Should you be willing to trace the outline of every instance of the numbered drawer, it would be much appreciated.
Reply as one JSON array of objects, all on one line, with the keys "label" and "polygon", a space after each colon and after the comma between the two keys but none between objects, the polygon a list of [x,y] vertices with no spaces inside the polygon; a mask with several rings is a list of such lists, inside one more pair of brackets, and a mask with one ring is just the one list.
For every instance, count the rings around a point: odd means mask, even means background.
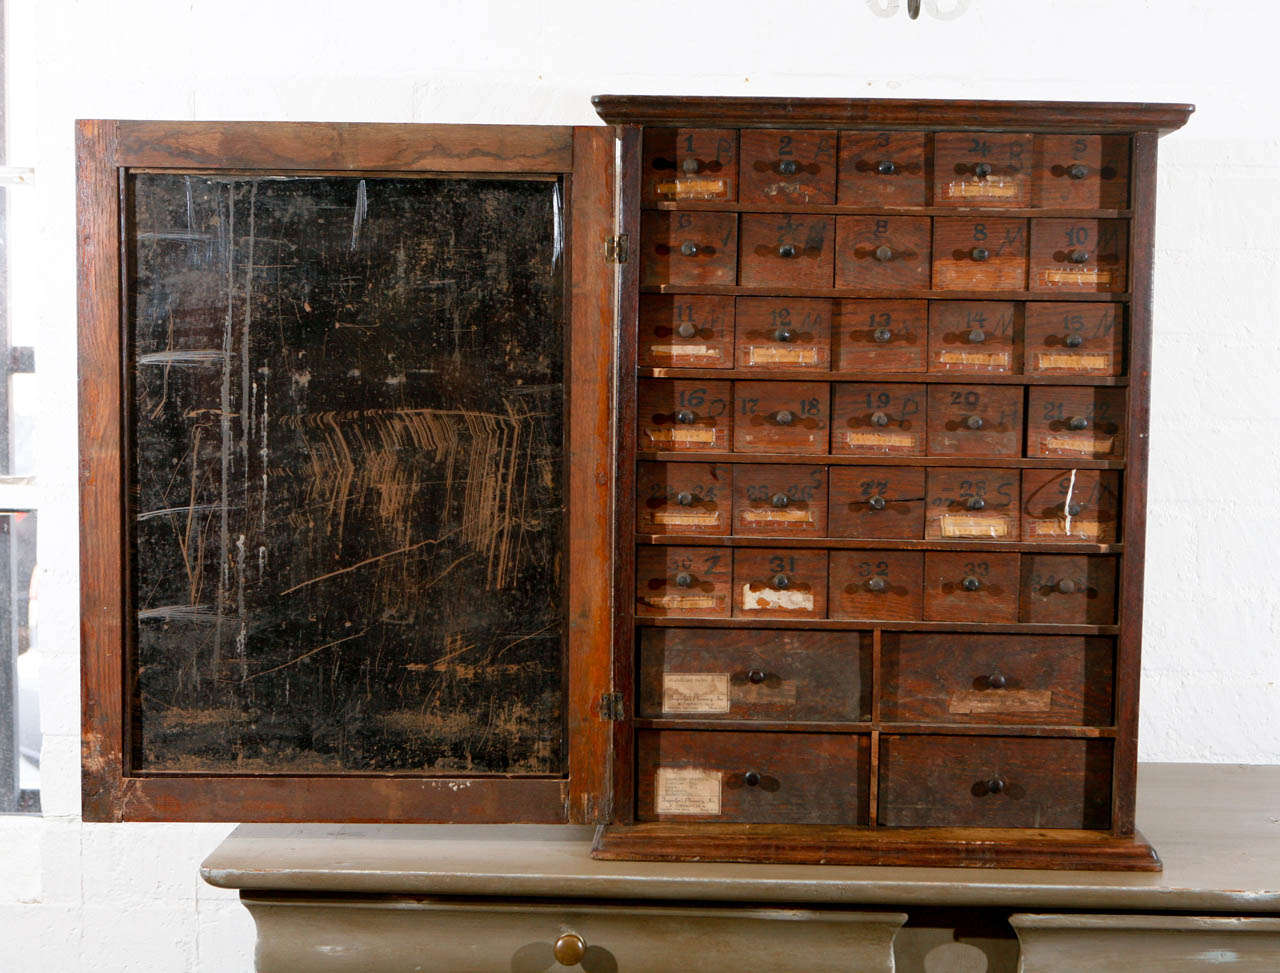
[{"label": "numbered drawer", "polygon": [[733,468],[729,465],[697,463],[665,463],[643,462],[637,465],[637,497],[636,532],[643,534],[690,534],[723,536],[730,533],[732,501]]},{"label": "numbered drawer", "polygon": [[925,418],[927,395],[924,385],[872,383],[836,383],[834,388],[832,454],[869,455],[924,455],[926,442]]},{"label": "numbered drawer", "polygon": [[730,616],[732,567],[730,555],[714,548],[700,547],[682,547],[642,546],[637,549],[636,564],[637,593],[636,615],[643,617],[726,617]]},{"label": "numbered drawer", "polygon": [[1064,739],[1015,737],[899,735],[886,734],[880,738],[878,823],[888,827],[941,827],[1105,829],[1109,827],[1113,752],[1111,740]]},{"label": "numbered drawer", "polygon": [[1036,160],[1033,204],[1039,208],[1122,209],[1128,206],[1129,137],[1119,135],[1039,135],[1036,140]]},{"label": "numbered drawer", "polygon": [[1030,389],[1028,406],[1029,410],[1027,455],[1031,457],[1058,457],[1100,459],[1121,459],[1125,451],[1125,390],[1121,388],[1104,388],[1041,386]]},{"label": "numbered drawer", "polygon": [[770,631],[767,641],[757,632],[721,629],[691,629],[644,628],[639,635],[639,716],[652,718],[689,717],[732,720],[857,722],[870,719],[871,665],[871,634],[852,632]]},{"label": "numbered drawer", "polygon": [[833,360],[836,371],[861,372],[924,372],[926,368],[928,302],[923,300],[890,300],[856,299],[840,301],[838,319],[833,328]]},{"label": "numbered drawer", "polygon": [[732,438],[731,383],[726,381],[670,380],[639,380],[637,393],[638,445],[639,450],[674,451],[723,451],[728,449]]},{"label": "numbered drawer", "polygon": [[906,289],[928,289],[930,285],[931,245],[931,221],[926,217],[894,216],[839,216],[836,228],[837,242],[835,268],[835,285],[839,287],[895,290]]},{"label": "numbered drawer", "polygon": [[734,364],[734,300],[730,297],[688,295],[674,296],[646,294],[639,298],[638,365],[652,367],[732,368]]},{"label": "numbered drawer", "polygon": [[636,735],[638,782],[637,819],[644,820],[703,821],[764,823],[866,825],[869,805],[870,740],[867,735],[663,730],[639,730]]},{"label": "numbered drawer", "polygon": [[762,452],[826,454],[829,442],[829,403],[830,389],[827,383],[801,382],[735,382],[734,387],[734,450],[745,452]]},{"label": "numbered drawer", "polygon": [[925,513],[925,469],[910,467],[831,467],[829,474],[829,532],[832,537],[875,539],[919,539],[923,537]]},{"label": "numbered drawer", "polygon": [[1030,204],[1034,155],[1033,137],[1029,134],[997,133],[937,133],[934,138],[934,159],[933,204],[938,206],[1001,208],[1027,208]]},{"label": "numbered drawer", "polygon": [[740,283],[745,286],[830,287],[832,282],[834,241],[834,222],[831,217],[788,214],[743,214],[742,219],[742,249]]},{"label": "numbered drawer", "polygon": [[982,385],[936,385],[929,388],[928,397],[928,451],[930,455],[1017,457],[1022,455],[1023,427],[1022,404],[1022,387]]},{"label": "numbered drawer", "polygon": [[831,551],[830,556],[829,611],[831,618],[877,621],[920,621],[923,616],[923,553],[916,551]]},{"label": "numbered drawer", "polygon": [[1020,373],[1022,369],[1022,304],[1010,302],[931,301],[929,314],[928,371],[985,374],[1007,374]]},{"label": "numbered drawer", "polygon": [[1120,473],[1111,471],[1065,469],[1061,470],[1025,470],[1022,475],[1022,540],[1060,543],[1076,542],[1106,544],[1120,540]]},{"label": "numbered drawer", "polygon": [[837,149],[837,133],[811,130],[784,131],[772,130],[743,130],[740,135],[740,201],[744,203],[833,204],[835,200]]},{"label": "numbered drawer", "polygon": [[736,467],[734,474],[733,509],[733,534],[738,535],[799,537],[827,537],[827,472],[825,467],[811,465],[743,464]]},{"label": "numbered drawer", "polygon": [[831,361],[831,331],[836,302],[832,300],[783,298],[741,298],[737,300],[736,319],[736,365],[742,369],[829,369]]},{"label": "numbered drawer", "polygon": [[990,218],[955,218],[947,217],[934,220],[933,288],[943,290],[999,290],[1022,291],[1026,289],[1028,261],[1028,242],[1025,220]]},{"label": "numbered drawer", "polygon": [[1025,554],[1021,560],[1021,613],[1023,621],[1032,623],[1110,625],[1115,623],[1116,559],[1108,556]]},{"label": "numbered drawer", "polygon": [[1030,290],[1039,292],[1050,291],[1100,293],[1124,292],[1127,287],[1128,224],[1126,220],[1032,219],[1031,227]]},{"label": "numbered drawer", "polygon": [[928,621],[1010,623],[1018,621],[1019,556],[1014,554],[959,552],[925,552],[924,618]]},{"label": "numbered drawer", "polygon": [[882,634],[881,667],[881,719],[888,722],[974,724],[1104,726],[1111,725],[1114,652],[1111,639],[1058,636],[985,635],[887,632]]},{"label": "numbered drawer", "polygon": [[925,535],[926,539],[972,539],[1014,541],[1019,539],[1020,482],[1019,471],[1011,469],[947,468],[930,468],[928,473]]},{"label": "numbered drawer", "polygon": [[924,206],[926,202],[925,155],[925,135],[921,133],[889,132],[849,132],[840,133],[839,158],[838,201],[842,205],[856,205],[898,207]]},{"label": "numbered drawer", "polygon": [[642,202],[649,204],[664,201],[693,200],[714,200],[731,201],[737,199],[736,182],[738,170],[737,155],[738,132],[732,130],[661,128],[646,128],[644,132]]},{"label": "numbered drawer", "polygon": [[737,617],[758,618],[825,618],[827,614],[827,580],[828,556],[826,550],[737,549],[733,558],[733,615]]},{"label": "numbered drawer", "polygon": [[1123,371],[1123,307],[1117,303],[1033,302],[1027,305],[1025,313],[1025,369],[1028,374],[1084,375],[1120,375]]},{"label": "numbered drawer", "polygon": [[646,212],[641,222],[641,284],[646,285],[734,285],[737,279],[738,216],[732,213],[696,212]]}]

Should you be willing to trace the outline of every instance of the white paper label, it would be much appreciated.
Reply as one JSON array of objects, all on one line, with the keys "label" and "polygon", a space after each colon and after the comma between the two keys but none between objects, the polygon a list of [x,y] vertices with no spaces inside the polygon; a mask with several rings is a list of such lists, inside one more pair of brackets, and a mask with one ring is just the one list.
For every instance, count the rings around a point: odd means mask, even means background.
[{"label": "white paper label", "polygon": [[948,365],[959,365],[977,367],[997,367],[1006,368],[1010,366],[1010,353],[1006,351],[1000,352],[986,352],[942,350],[938,356],[938,363]]},{"label": "white paper label", "polygon": [[909,433],[887,431],[883,432],[848,431],[844,435],[846,444],[852,447],[865,446],[880,448],[908,448],[914,446],[916,441],[915,437]]},{"label": "white paper label", "polygon": [[720,608],[720,596],[696,595],[661,595],[659,596],[647,596],[640,599],[642,604],[655,609],[688,611],[693,610],[711,610]]},{"label": "white paper label", "polygon": [[1111,370],[1112,356],[1108,354],[1091,353],[1087,354],[1076,354],[1061,352],[1039,352],[1037,356],[1037,367],[1041,370],[1061,370],[1109,372]]},{"label": "white paper label", "polygon": [[719,357],[719,349],[711,348],[704,344],[694,345],[688,344],[651,344],[650,353],[655,356],[706,357]]},{"label": "white paper label", "polygon": [[689,444],[714,444],[716,432],[715,427],[703,426],[685,426],[681,427],[651,429],[647,430],[650,440],[656,443]]},{"label": "white paper label", "polygon": [[748,361],[750,365],[784,364],[789,365],[817,365],[817,348],[763,346],[748,346]]},{"label": "white paper label", "polygon": [[1045,269],[1040,272],[1040,282],[1042,286],[1081,286],[1110,287],[1112,283],[1112,272],[1107,270],[1089,269],[1082,268],[1077,270]]},{"label": "white paper label", "polygon": [[729,673],[677,673],[665,672],[663,676],[663,696],[662,709],[664,713],[728,713],[730,708]]},{"label": "white paper label", "polygon": [[721,798],[722,776],[720,772],[689,768],[677,768],[659,767],[656,772],[655,789],[655,809],[658,814],[712,816],[721,814]]},{"label": "white paper label", "polygon": [[1110,453],[1114,450],[1115,437],[1095,437],[1088,435],[1076,435],[1072,436],[1062,435],[1047,435],[1044,440],[1044,445],[1047,450],[1051,450],[1089,455],[1105,455]]},{"label": "white paper label", "polygon": [[981,537],[1000,538],[1008,536],[1010,525],[1008,520],[1002,516],[990,516],[945,514],[940,517],[940,532],[944,538],[961,537]]},{"label": "white paper label", "polygon": [[743,610],[779,610],[812,611],[814,607],[814,593],[795,590],[780,590],[769,588],[753,589],[753,584],[743,584]]},{"label": "white paper label", "polygon": [[980,181],[952,181],[946,184],[945,194],[947,198],[979,199],[984,198],[1012,198],[1018,195],[1019,187],[1016,181],[1002,176],[992,176]]},{"label": "white paper label", "polygon": [[726,191],[725,179],[701,178],[678,178],[671,181],[657,183],[655,187],[656,195],[684,199],[713,198],[725,195]]},{"label": "white paper label", "polygon": [[780,509],[768,508],[748,509],[743,512],[743,522],[748,523],[813,523],[812,512],[806,510],[782,508]]}]

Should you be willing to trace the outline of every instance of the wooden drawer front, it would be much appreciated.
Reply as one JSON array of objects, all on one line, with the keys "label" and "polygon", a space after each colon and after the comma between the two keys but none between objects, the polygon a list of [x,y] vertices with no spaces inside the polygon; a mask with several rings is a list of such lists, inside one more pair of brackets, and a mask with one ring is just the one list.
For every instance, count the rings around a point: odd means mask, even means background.
[{"label": "wooden drawer front", "polygon": [[638,772],[638,820],[660,820],[859,825],[868,819],[869,738],[865,736],[806,733],[752,733],[711,731],[641,730],[636,733]]},{"label": "wooden drawer front", "polygon": [[1125,136],[1041,135],[1036,140],[1036,176],[1034,190],[1034,206],[1048,208],[1103,209],[1124,209],[1128,204],[1129,138]]},{"label": "wooden drawer front", "polygon": [[1028,264],[1028,244],[1025,220],[990,218],[948,218],[936,218],[934,225],[933,287],[937,289],[958,290],[1025,290]]},{"label": "wooden drawer front", "polygon": [[924,455],[926,441],[925,430],[926,386],[910,384],[838,383],[834,387],[832,453],[862,455]]},{"label": "wooden drawer front", "polygon": [[1030,205],[1033,162],[1033,137],[1028,134],[993,133],[938,133],[934,139],[934,206],[1001,208],[1024,208]]},{"label": "wooden drawer front", "polygon": [[1125,220],[1048,219],[1032,219],[1031,226],[1030,290],[1038,291],[1095,292],[1100,293],[1123,292],[1127,287],[1128,228]]},{"label": "wooden drawer front", "polygon": [[838,198],[839,204],[901,207],[924,206],[926,202],[925,155],[925,137],[923,133],[887,132],[842,132],[840,136]]},{"label": "wooden drawer front", "polygon": [[819,454],[827,453],[829,438],[829,384],[817,382],[735,382],[734,387],[735,404],[734,449],[738,451]]},{"label": "wooden drawer front", "polygon": [[738,226],[736,214],[705,212],[651,212],[644,215],[641,231],[641,283],[645,285],[732,285],[736,283]]},{"label": "wooden drawer front", "polygon": [[893,372],[922,372],[926,370],[927,324],[928,302],[921,300],[857,300],[840,301],[838,318],[833,328],[833,360],[836,371]]},{"label": "wooden drawer front", "polygon": [[885,721],[915,723],[1104,726],[1111,724],[1114,650],[1110,639],[1069,636],[1029,636],[922,633],[883,633],[881,660],[881,718]]},{"label": "wooden drawer front", "polygon": [[919,539],[923,537],[925,509],[925,470],[911,467],[832,467],[830,471],[829,536],[874,539]]},{"label": "wooden drawer front", "polygon": [[734,363],[734,303],[731,297],[687,295],[675,296],[645,294],[640,297],[639,314],[638,365],[652,367],[732,368]]},{"label": "wooden drawer front", "polygon": [[928,371],[991,374],[1021,373],[1022,368],[1022,304],[1010,302],[983,302],[937,301],[931,303],[929,315]]},{"label": "wooden drawer front", "polygon": [[963,552],[925,552],[924,619],[929,621],[980,622],[1002,623],[1018,621],[1019,556],[1014,554]]},{"label": "wooden drawer front", "polygon": [[855,722],[870,719],[871,663],[871,634],[850,632],[770,631],[766,639],[758,632],[717,629],[646,629],[640,631],[639,672],[639,714],[644,717],[696,717],[700,719]]},{"label": "wooden drawer front", "polygon": [[837,251],[835,271],[836,287],[856,287],[874,289],[928,289],[930,285],[931,245],[931,221],[926,217],[890,216],[839,216],[837,222]]},{"label": "wooden drawer front", "polygon": [[1021,559],[1021,615],[1023,621],[1033,623],[1110,625],[1116,622],[1116,558],[1105,556],[1026,554]]},{"label": "wooden drawer front", "polygon": [[925,537],[929,539],[973,539],[1015,541],[1019,539],[1019,502],[1020,484],[1019,471],[1011,469],[944,468],[931,468],[928,472]]},{"label": "wooden drawer front", "polygon": [[718,200],[731,201],[737,198],[736,181],[738,172],[737,157],[738,132],[730,130],[646,128],[644,132],[642,198],[643,203],[676,200]]},{"label": "wooden drawer front", "polygon": [[929,388],[928,397],[928,451],[930,455],[944,456],[948,455],[1017,457],[1022,455],[1023,425],[1021,388],[983,385],[936,385]]},{"label": "wooden drawer front", "polygon": [[734,475],[733,510],[733,533],[740,535],[806,537],[827,537],[827,470],[822,466],[802,465],[798,466],[770,464],[748,465],[737,465]]},{"label": "wooden drawer front", "polygon": [[642,547],[637,549],[636,566],[637,594],[636,615],[648,617],[728,617],[730,613],[731,558],[728,552],[706,547]]},{"label": "wooden drawer front", "polygon": [[730,534],[733,468],[728,465],[698,463],[664,463],[642,462],[637,467],[637,500],[636,531],[643,534],[681,534],[726,535]]},{"label": "wooden drawer front", "polygon": [[837,148],[837,133],[820,131],[743,130],[740,135],[740,202],[745,203],[833,204],[835,199]]},{"label": "wooden drawer front", "polygon": [[1026,310],[1025,339],[1025,371],[1030,374],[1094,375],[1121,375],[1123,368],[1123,310],[1121,305],[1109,303],[1037,303],[1028,303]]},{"label": "wooden drawer front", "polygon": [[880,748],[878,821],[884,826],[1106,829],[1110,822],[1112,743],[1108,740],[906,735],[883,735]]},{"label": "wooden drawer front", "polygon": [[830,556],[830,617],[840,619],[915,621],[922,620],[923,604],[922,588],[923,574],[923,553],[916,551],[862,551],[831,551]]},{"label": "wooden drawer front", "polygon": [[731,392],[730,383],[726,381],[670,380],[639,380],[638,387],[638,449],[645,450],[725,451],[729,449],[732,435]]},{"label": "wooden drawer front", "polygon": [[742,250],[740,283],[745,286],[829,287],[832,281],[834,237],[832,217],[788,214],[744,214],[742,218]]},{"label": "wooden drawer front", "polygon": [[736,363],[738,368],[785,369],[829,369],[831,360],[831,328],[836,304],[834,300],[781,298],[741,298],[737,300],[736,319]]},{"label": "wooden drawer front", "polygon": [[1022,540],[1027,541],[1101,543],[1113,543],[1119,540],[1120,473],[1112,471],[1065,470],[1025,470],[1022,475]]},{"label": "wooden drawer front", "polygon": [[826,551],[774,549],[737,549],[733,557],[733,614],[737,617],[760,618],[825,618],[827,614],[827,582],[828,556]]},{"label": "wooden drawer front", "polygon": [[1125,455],[1125,390],[1120,388],[1064,387],[1043,386],[1030,389],[1029,404],[1027,455],[1031,457],[1066,457],[1100,459],[1119,459]]}]

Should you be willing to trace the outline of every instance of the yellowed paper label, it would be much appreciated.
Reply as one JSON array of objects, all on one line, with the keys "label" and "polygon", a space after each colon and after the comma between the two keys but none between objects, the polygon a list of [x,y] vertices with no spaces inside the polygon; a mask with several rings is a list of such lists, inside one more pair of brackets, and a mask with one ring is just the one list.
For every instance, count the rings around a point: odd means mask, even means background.
[{"label": "yellowed paper label", "polygon": [[658,356],[683,357],[718,357],[720,353],[718,349],[711,348],[704,344],[651,344],[649,347],[651,355]]},{"label": "yellowed paper label", "polygon": [[733,691],[734,697],[744,703],[769,704],[794,704],[798,695],[796,685],[793,681],[786,681],[779,684],[770,685],[766,683],[756,684],[748,683],[735,687]]},{"label": "yellowed paper label", "polygon": [[646,430],[651,441],[657,443],[686,444],[696,444],[700,445],[713,444],[715,440],[715,428],[708,426],[682,426],[684,427],[661,428]]},{"label": "yellowed paper label", "polygon": [[1041,370],[1053,370],[1068,369],[1076,371],[1093,371],[1110,372],[1112,364],[1112,356],[1108,354],[1075,354],[1059,352],[1040,352],[1037,356],[1037,367]]},{"label": "yellowed paper label", "polygon": [[847,431],[844,435],[846,444],[852,447],[865,446],[881,448],[908,448],[914,446],[916,442],[915,436],[909,433],[890,431],[877,432],[857,431]]},{"label": "yellowed paper label", "polygon": [[814,607],[814,595],[810,592],[791,590],[779,590],[768,588],[753,591],[753,586],[749,583],[743,585],[743,596],[742,601],[744,610],[779,610],[812,611]]},{"label": "yellowed paper label", "polygon": [[663,696],[662,709],[664,713],[729,713],[730,707],[729,673],[677,673],[665,672],[663,676]]},{"label": "yellowed paper label", "polygon": [[813,517],[811,511],[791,508],[763,508],[761,509],[748,509],[743,512],[743,520],[747,523],[813,523]]},{"label": "yellowed paper label", "polygon": [[1052,703],[1052,692],[1048,690],[1002,690],[991,691],[963,691],[952,694],[948,701],[948,713],[960,715],[988,713],[1038,713],[1050,711]]},{"label": "yellowed paper label", "polygon": [[1044,286],[1111,286],[1113,275],[1111,271],[1107,270],[1081,268],[1077,270],[1045,269],[1040,272],[1040,283]]},{"label": "yellowed paper label", "polygon": [[1033,539],[1046,538],[1064,538],[1069,537],[1085,539],[1096,542],[1102,533],[1102,526],[1097,520],[1082,520],[1072,517],[1070,533],[1067,529],[1065,520],[1058,519],[1052,520],[1036,520],[1030,522],[1028,533]]},{"label": "yellowed paper label", "polygon": [[722,776],[721,772],[689,768],[658,767],[656,772],[655,789],[655,809],[658,814],[678,815],[682,814],[711,816],[721,814],[721,796]]},{"label": "yellowed paper label", "polygon": [[641,597],[640,602],[649,607],[666,610],[713,610],[720,607],[721,597],[712,595],[657,595]]},{"label": "yellowed paper label", "polygon": [[1009,367],[1011,362],[1011,356],[1009,352],[983,352],[944,350],[939,353],[938,360],[940,364],[953,365],[961,365],[979,367]]},{"label": "yellowed paper label", "polygon": [[1009,536],[1010,522],[1004,516],[989,516],[945,514],[940,517],[940,532],[944,538],[961,537],[980,537],[1001,538]]},{"label": "yellowed paper label", "polygon": [[655,511],[652,518],[654,523],[666,526],[717,526],[720,521],[720,511]]},{"label": "yellowed paper label", "polygon": [[748,364],[753,365],[816,365],[818,360],[818,352],[817,348],[764,346],[748,346]]},{"label": "yellowed paper label", "polygon": [[675,179],[671,181],[656,183],[656,195],[672,197],[679,199],[712,198],[725,195],[726,191],[726,180],[702,177],[698,178]]},{"label": "yellowed paper label", "polygon": [[956,199],[1009,198],[1016,197],[1019,193],[1019,186],[1015,180],[998,176],[993,176],[981,181],[967,180],[956,180],[946,184],[945,194],[947,198]]},{"label": "yellowed paper label", "polygon": [[1114,447],[1115,437],[1072,436],[1060,435],[1047,435],[1044,440],[1044,449],[1076,453],[1087,455],[1105,455],[1111,453]]}]

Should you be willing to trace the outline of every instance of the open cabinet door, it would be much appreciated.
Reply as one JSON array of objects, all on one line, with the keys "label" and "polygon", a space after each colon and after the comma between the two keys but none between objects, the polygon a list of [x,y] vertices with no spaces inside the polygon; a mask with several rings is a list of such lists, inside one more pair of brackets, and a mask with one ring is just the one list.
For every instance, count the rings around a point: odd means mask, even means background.
[{"label": "open cabinet door", "polygon": [[78,129],[83,709],[83,813],[86,820],[592,822],[605,819],[610,726],[601,710],[611,670],[611,368],[616,264],[606,257],[614,210],[614,137],[611,128],[83,121]]}]

